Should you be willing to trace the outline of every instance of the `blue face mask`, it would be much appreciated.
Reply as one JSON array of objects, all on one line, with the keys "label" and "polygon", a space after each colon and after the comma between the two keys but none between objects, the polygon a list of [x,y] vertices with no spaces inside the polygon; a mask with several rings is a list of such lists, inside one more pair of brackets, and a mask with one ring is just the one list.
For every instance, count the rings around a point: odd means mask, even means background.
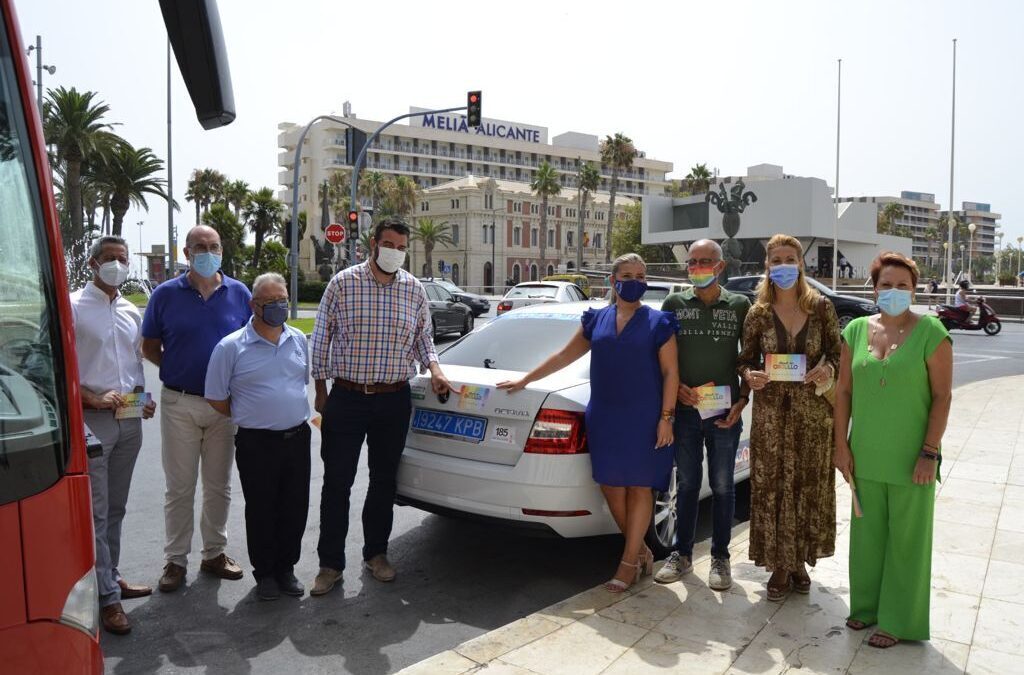
[{"label": "blue face mask", "polygon": [[644,281],[634,279],[615,281],[615,291],[617,296],[621,298],[626,302],[636,302],[642,298],[648,288],[647,283]]},{"label": "blue face mask", "polygon": [[885,289],[880,291],[879,290],[877,303],[881,311],[890,316],[898,316],[910,309],[912,302],[912,295],[911,291],[896,289]]},{"label": "blue face mask", "polygon": [[289,304],[287,300],[280,300],[267,303],[262,306],[261,314],[261,318],[263,322],[272,327],[278,327],[283,325],[287,321],[289,310]]},{"label": "blue face mask", "polygon": [[204,278],[208,278],[212,277],[219,271],[222,261],[222,255],[207,252],[193,254],[191,260],[191,268]]},{"label": "blue face mask", "polygon": [[799,266],[795,264],[779,264],[771,267],[769,271],[769,278],[775,285],[784,290],[793,287],[796,283],[799,277]]}]

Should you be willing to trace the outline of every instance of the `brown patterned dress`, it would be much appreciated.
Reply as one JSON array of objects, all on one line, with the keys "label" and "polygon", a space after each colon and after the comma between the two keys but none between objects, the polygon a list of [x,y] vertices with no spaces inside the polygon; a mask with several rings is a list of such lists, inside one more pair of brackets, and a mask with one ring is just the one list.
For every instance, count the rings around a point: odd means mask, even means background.
[{"label": "brown patterned dress", "polygon": [[[749,558],[769,571],[802,569],[802,564],[814,565],[819,558],[833,556],[836,531],[835,474],[833,466],[833,408],[824,397],[816,395],[814,385],[792,382],[773,381],[754,393],[750,444],[751,488]],[[838,374],[840,350],[840,337],[836,313],[831,303],[824,299],[796,336],[789,336],[772,307],[755,304],[745,319],[742,352],[738,360],[738,369],[764,370],[764,355],[770,353],[805,354],[808,371],[824,357]]]}]

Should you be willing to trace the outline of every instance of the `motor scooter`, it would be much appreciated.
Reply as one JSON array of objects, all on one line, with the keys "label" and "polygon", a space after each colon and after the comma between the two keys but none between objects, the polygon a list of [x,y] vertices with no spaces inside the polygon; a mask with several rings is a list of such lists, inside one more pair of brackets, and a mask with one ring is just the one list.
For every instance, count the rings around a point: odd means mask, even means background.
[{"label": "motor scooter", "polygon": [[1001,330],[1001,322],[984,297],[979,297],[976,303],[979,309],[979,313],[977,321],[966,319],[963,313],[954,306],[950,305],[937,305],[936,310],[939,319],[947,330],[982,330],[988,335],[992,336],[998,334]]}]

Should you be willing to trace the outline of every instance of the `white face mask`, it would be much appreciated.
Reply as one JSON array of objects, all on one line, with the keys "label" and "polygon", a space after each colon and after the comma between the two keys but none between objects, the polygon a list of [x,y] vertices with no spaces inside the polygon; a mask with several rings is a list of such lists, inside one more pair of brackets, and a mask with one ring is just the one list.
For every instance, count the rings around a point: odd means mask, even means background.
[{"label": "white face mask", "polygon": [[127,280],[129,272],[129,266],[116,260],[101,264],[98,269],[98,275],[103,282],[108,285],[117,288]]},{"label": "white face mask", "polygon": [[378,267],[387,274],[394,274],[404,264],[406,257],[406,252],[397,249],[384,247],[379,245],[376,248],[377,254],[375,260]]}]

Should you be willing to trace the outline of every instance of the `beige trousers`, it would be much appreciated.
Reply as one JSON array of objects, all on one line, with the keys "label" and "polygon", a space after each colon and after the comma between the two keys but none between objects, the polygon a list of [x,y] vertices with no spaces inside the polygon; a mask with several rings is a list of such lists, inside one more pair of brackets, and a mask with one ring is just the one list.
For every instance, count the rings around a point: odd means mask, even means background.
[{"label": "beige trousers", "polygon": [[201,473],[203,490],[200,523],[203,559],[212,559],[223,553],[227,543],[226,524],[230,505],[235,426],[228,418],[218,413],[202,398],[162,388],[161,405],[162,460],[166,482],[164,513],[166,534],[165,561],[186,567],[194,530],[194,504],[197,482]]}]

